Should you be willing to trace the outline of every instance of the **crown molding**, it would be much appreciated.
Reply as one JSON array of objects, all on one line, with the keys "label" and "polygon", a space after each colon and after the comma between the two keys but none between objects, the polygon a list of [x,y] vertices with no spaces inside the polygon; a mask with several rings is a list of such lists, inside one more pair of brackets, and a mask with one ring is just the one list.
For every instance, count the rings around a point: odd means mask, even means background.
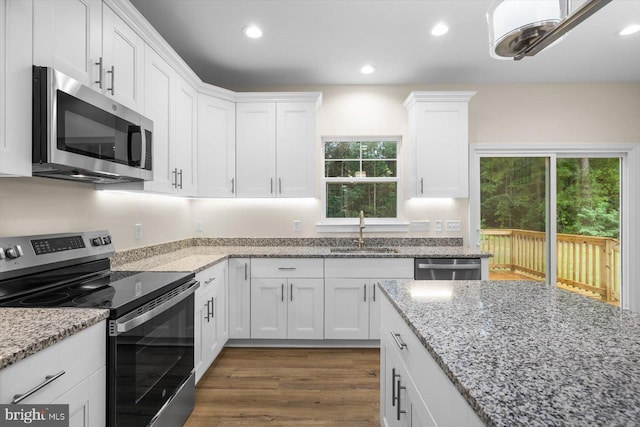
[{"label": "crown molding", "polygon": [[412,91],[402,105],[407,109],[412,107],[418,102],[469,102],[470,100],[476,93],[475,91]]}]

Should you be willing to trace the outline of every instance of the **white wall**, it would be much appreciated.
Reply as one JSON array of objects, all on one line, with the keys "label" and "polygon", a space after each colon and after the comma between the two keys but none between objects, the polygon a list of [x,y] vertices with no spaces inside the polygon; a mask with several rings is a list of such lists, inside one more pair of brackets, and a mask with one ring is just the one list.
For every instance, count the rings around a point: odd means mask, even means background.
[{"label": "white wall", "polygon": [[[404,141],[407,137],[407,115],[402,103],[411,90],[477,90],[470,103],[470,143],[538,143],[547,142],[596,143],[640,143],[640,83],[625,84],[473,85],[355,86],[252,88],[246,90],[310,90],[323,92],[323,105],[318,114],[318,153],[320,153],[320,135],[401,135]],[[111,229],[118,249],[125,249],[195,236],[230,237],[318,237],[314,225],[322,216],[319,200],[192,200],[94,191],[90,185],[38,178],[0,178],[0,236],[20,235],[103,228]],[[406,220],[460,219],[464,222],[463,232],[457,235],[465,235],[468,221],[468,202],[464,199],[447,201],[411,200],[404,204]],[[143,223],[143,239],[134,239],[133,228],[135,223]],[[292,222],[297,219],[302,221],[301,233],[293,233]],[[195,233],[195,220],[202,220],[203,232]],[[432,232],[427,234],[405,234],[401,235],[438,235]],[[318,175],[323,170],[318,162]]]}]

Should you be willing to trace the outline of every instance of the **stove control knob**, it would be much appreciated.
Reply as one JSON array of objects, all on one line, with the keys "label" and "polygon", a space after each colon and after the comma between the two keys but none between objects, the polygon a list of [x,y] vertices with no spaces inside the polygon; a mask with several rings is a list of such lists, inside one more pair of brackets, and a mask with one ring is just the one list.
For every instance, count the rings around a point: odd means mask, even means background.
[{"label": "stove control knob", "polygon": [[92,238],[91,241],[92,246],[98,246],[102,245],[102,239],[99,237],[95,237],[97,238]]},{"label": "stove control knob", "polygon": [[23,251],[20,245],[15,245],[17,246],[11,247],[6,249],[5,253],[7,258],[11,259],[15,259],[20,257],[24,255]]},{"label": "stove control knob", "polygon": [[102,237],[102,243],[103,245],[107,245],[111,243],[111,237],[109,236],[106,236]]},{"label": "stove control knob", "polygon": [[0,260],[5,259],[6,257],[5,253],[3,248],[0,247]]}]

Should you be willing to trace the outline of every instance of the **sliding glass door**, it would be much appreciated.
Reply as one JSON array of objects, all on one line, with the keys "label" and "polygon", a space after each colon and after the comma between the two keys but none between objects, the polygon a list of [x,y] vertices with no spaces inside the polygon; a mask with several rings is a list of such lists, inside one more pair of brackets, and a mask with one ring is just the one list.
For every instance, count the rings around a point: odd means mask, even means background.
[{"label": "sliding glass door", "polygon": [[490,260],[490,280],[534,280],[553,284],[561,288],[615,305],[620,305],[621,285],[621,157],[587,155],[577,156],[549,152],[546,156],[526,157],[486,155],[479,157],[479,210],[479,226],[480,248],[494,255]]}]

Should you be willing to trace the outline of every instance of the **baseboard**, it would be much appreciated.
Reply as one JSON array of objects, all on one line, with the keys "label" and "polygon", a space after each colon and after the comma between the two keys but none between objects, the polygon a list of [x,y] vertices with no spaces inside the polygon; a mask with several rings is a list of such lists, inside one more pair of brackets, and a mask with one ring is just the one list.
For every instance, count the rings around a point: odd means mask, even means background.
[{"label": "baseboard", "polygon": [[380,348],[380,340],[301,340],[279,339],[229,339],[224,347],[274,347],[307,348]]}]

